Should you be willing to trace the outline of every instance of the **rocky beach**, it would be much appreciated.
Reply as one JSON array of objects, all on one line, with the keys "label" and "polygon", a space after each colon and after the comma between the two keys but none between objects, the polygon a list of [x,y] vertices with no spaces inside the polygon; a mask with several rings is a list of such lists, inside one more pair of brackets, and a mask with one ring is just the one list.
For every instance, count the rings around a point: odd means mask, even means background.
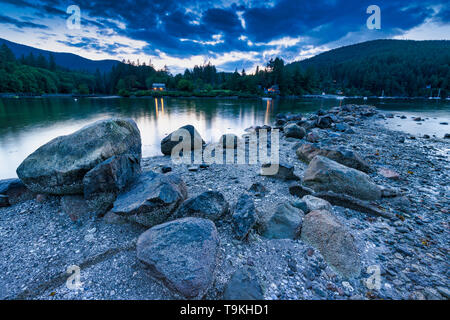
[{"label": "rocky beach", "polygon": [[[219,142],[233,151],[240,146],[247,150],[252,136],[279,131],[279,172],[274,176],[262,174],[267,163],[243,164],[173,164],[170,154],[175,145],[168,136],[162,140],[161,151],[165,156],[142,158],[140,132],[133,120],[112,119],[96,122],[68,136],[58,137],[40,148],[26,159],[17,170],[19,179],[0,180],[0,299],[265,299],[269,300],[336,299],[448,299],[450,295],[448,258],[450,194],[450,135],[434,136],[409,134],[387,128],[386,121],[423,121],[428,120],[403,117],[362,105],[345,105],[311,114],[279,114],[272,126],[251,127],[243,137],[226,136]],[[184,132],[191,134],[190,146],[201,150],[208,147],[194,127],[185,125]],[[79,271],[78,286],[73,289],[73,265]]]}]

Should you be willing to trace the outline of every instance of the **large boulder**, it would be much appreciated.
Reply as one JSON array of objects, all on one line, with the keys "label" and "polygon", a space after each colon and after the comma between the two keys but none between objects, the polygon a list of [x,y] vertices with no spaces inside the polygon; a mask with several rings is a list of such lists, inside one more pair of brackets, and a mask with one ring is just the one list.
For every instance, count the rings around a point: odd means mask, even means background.
[{"label": "large boulder", "polygon": [[243,193],[238,199],[236,203],[232,217],[233,228],[237,238],[241,240],[245,239],[250,231],[256,223],[258,216],[252,197],[250,195]]},{"label": "large boulder", "polygon": [[137,241],[137,258],[147,265],[152,276],[163,281],[168,288],[189,299],[202,298],[212,284],[216,267],[219,249],[219,240],[216,228],[212,221],[205,219],[188,217],[155,226],[142,234]]},{"label": "large boulder", "polygon": [[209,219],[213,221],[217,221],[229,213],[229,204],[225,199],[222,193],[215,191],[207,191],[199,195],[191,198],[185,201],[174,214],[172,218],[176,219],[186,217],[196,217]]},{"label": "large boulder", "polygon": [[141,139],[139,130],[135,122],[130,119],[109,119],[95,122],[69,135],[57,137],[39,148],[24,160],[17,170],[18,176],[31,191],[38,193],[59,194],[83,194],[83,179],[86,173],[100,163],[115,155],[130,154],[140,161],[141,157]]},{"label": "large boulder", "polygon": [[367,174],[352,168],[347,167],[332,160],[318,155],[310,163],[304,174],[303,183],[317,192],[324,191],[333,191],[333,192],[346,194],[364,200],[376,200],[381,198],[381,188],[375,184]]},{"label": "large boulder", "polygon": [[236,271],[232,276],[227,285],[224,294],[223,299],[228,300],[264,300],[264,291],[259,279],[259,277],[256,269],[252,267],[248,266],[244,266]]},{"label": "large boulder", "polygon": [[186,125],[169,134],[169,135],[162,139],[161,144],[161,152],[165,155],[171,155],[172,149],[180,143],[182,144],[184,150],[193,150],[202,149],[205,143],[201,136],[193,125]]},{"label": "large boulder", "polygon": [[359,275],[361,270],[361,263],[359,253],[353,236],[349,230],[343,225],[329,212],[325,210],[313,211],[306,215],[303,221],[301,233],[301,239],[318,249],[326,261],[338,272],[345,277],[355,277]]},{"label": "large boulder", "polygon": [[0,194],[7,198],[7,204],[13,205],[17,204],[17,203],[33,199],[35,195],[26,187],[20,179],[14,178],[12,179],[0,180]]},{"label": "large boulder", "polygon": [[305,137],[306,133],[306,132],[305,128],[301,127],[294,123],[289,123],[291,124],[286,125],[283,130],[285,134],[286,137],[290,137],[299,139],[303,139]]},{"label": "large boulder", "polygon": [[167,221],[172,214],[187,197],[187,192],[186,187],[182,179],[178,176],[174,174],[161,174],[151,171],[147,171],[142,174],[136,182],[118,195],[113,207],[111,211],[116,214],[124,216],[129,220],[150,227]]},{"label": "large boulder", "polygon": [[365,172],[369,172],[370,168],[368,164],[361,158],[359,154],[351,150],[341,147],[337,148],[333,148],[327,147],[321,148],[316,144],[302,144],[296,151],[297,156],[302,162],[308,163],[317,155],[323,156],[335,161],[346,166]]},{"label": "large boulder", "polygon": [[304,213],[300,210],[286,203],[283,203],[278,205],[275,212],[265,224],[262,228],[262,236],[271,239],[294,239],[299,236],[302,225],[302,221]]},{"label": "large boulder", "polygon": [[114,156],[99,164],[87,173],[83,179],[84,195],[90,209],[98,214],[106,213],[112,206],[118,194],[137,179],[141,171],[139,160],[131,155],[120,155],[118,156]]}]

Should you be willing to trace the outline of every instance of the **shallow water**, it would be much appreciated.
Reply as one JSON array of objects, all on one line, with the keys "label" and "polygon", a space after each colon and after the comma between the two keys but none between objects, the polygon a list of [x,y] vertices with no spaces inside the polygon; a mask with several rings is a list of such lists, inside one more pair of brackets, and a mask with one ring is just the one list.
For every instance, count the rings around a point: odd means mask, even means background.
[{"label": "shallow water", "polygon": [[[196,127],[206,142],[217,141],[223,133],[243,134],[247,128],[253,125],[270,124],[277,113],[288,111],[306,113],[313,112],[321,108],[325,109],[338,105],[343,102],[335,100],[299,99],[294,100],[284,99],[268,102],[260,99],[248,100],[218,99],[116,99],[88,98],[75,100],[71,98],[32,98],[28,99],[0,99],[0,179],[14,177],[17,166],[31,153],[43,144],[58,136],[71,133],[94,121],[111,117],[129,117],[135,120],[141,132],[144,157],[160,155],[160,140],[172,131],[186,124],[191,124]],[[348,102],[374,104],[383,109],[406,115],[439,118],[438,122],[446,121],[450,123],[450,102],[430,103],[425,101],[403,102],[388,102],[381,104],[377,101],[365,101],[352,100]],[[407,130],[417,129],[422,132],[429,130],[435,132],[438,136],[450,131],[450,128],[433,124],[433,120],[417,125],[412,119],[402,120],[394,118],[403,125],[400,129]],[[398,129],[397,124],[393,124],[393,129]]]}]

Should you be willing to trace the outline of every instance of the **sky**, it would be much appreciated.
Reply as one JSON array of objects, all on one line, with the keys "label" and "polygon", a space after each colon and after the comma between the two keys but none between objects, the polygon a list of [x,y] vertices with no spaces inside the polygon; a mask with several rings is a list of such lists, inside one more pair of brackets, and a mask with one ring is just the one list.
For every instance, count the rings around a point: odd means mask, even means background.
[{"label": "sky", "polygon": [[[334,48],[370,40],[385,38],[420,40],[441,40],[450,38],[450,7],[447,0],[369,0],[272,0],[266,1],[244,0],[229,1],[161,0],[122,0],[118,1],[104,0],[87,1],[83,0],[0,0],[0,37],[15,42],[47,50],[74,53],[93,60],[112,59],[150,62],[158,69],[167,66],[172,74],[210,62],[222,71],[246,70],[248,74],[254,71],[258,65],[263,68],[270,58],[280,57],[289,62],[305,59]],[[366,21],[375,13],[366,11],[371,4],[380,7],[379,28],[369,28]],[[80,14],[79,29],[72,11],[67,14],[67,9],[73,5],[78,6]]]}]

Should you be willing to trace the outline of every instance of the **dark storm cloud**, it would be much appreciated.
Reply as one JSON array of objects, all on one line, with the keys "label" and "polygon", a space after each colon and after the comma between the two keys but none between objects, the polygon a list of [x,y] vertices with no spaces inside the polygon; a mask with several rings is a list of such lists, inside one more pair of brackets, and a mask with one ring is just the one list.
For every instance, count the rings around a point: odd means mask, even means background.
[{"label": "dark storm cloud", "polygon": [[[266,1],[238,0],[232,1],[144,0],[123,0],[119,1],[101,0],[79,0],[75,3],[80,6],[82,14],[82,25],[95,26],[99,30],[99,36],[109,37],[112,31],[120,35],[146,42],[143,53],[156,54],[162,52],[171,56],[183,58],[195,55],[214,55],[234,51],[262,53],[275,48],[281,48],[283,54],[294,57],[304,45],[320,45],[346,43],[350,37],[362,41],[369,39],[400,35],[409,30],[420,25],[430,17],[443,24],[449,24],[450,14],[444,0],[275,0],[270,4]],[[53,16],[68,16],[65,12],[68,2],[64,0],[44,0],[31,2],[23,0],[0,0],[0,2],[36,10],[38,15]],[[381,9],[381,30],[367,30],[366,21],[369,16],[366,12],[367,6],[377,4]],[[69,41],[67,45],[84,47],[111,52],[118,48],[101,48],[94,39],[85,39],[93,42],[83,41],[73,43]],[[3,15],[3,23],[9,23],[21,27],[28,27],[43,28],[35,21],[20,21]],[[282,39],[302,39],[293,43],[283,45],[278,41]],[[435,15],[435,8],[443,8]]]},{"label": "dark storm cloud", "polygon": [[10,17],[1,15],[0,18],[0,24],[6,24],[13,25],[18,28],[20,29],[24,28],[43,29],[48,29],[48,26],[27,21],[20,20]]}]

